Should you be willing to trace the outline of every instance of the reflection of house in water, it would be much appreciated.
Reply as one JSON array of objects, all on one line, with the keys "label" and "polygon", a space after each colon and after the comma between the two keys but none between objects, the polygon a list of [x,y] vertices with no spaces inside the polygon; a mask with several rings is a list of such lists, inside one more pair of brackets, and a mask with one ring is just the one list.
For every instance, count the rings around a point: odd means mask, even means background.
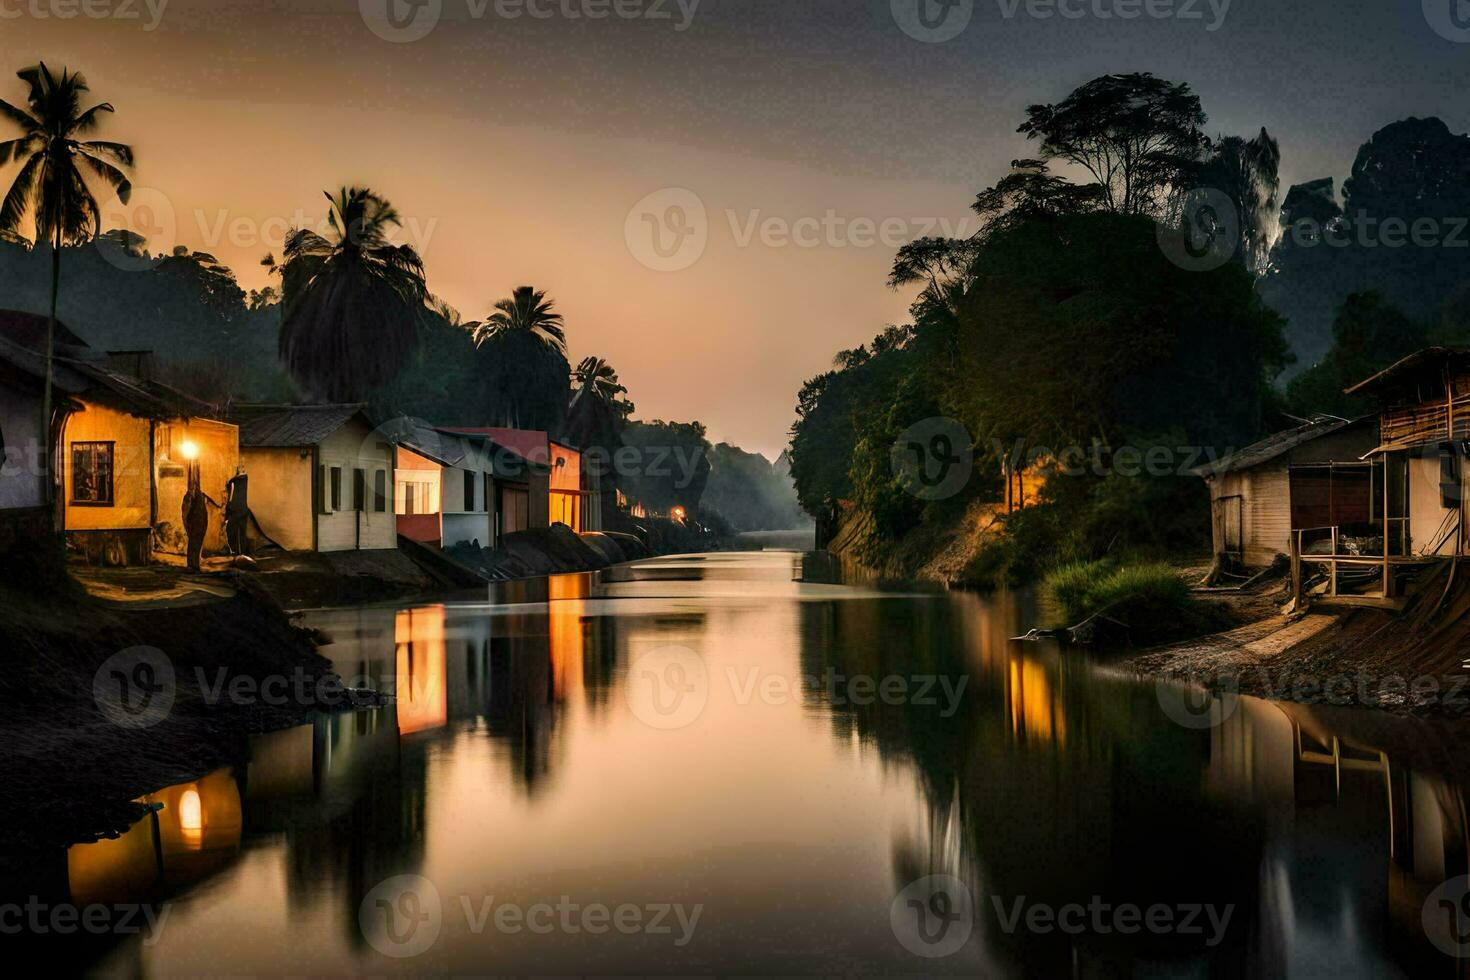
[{"label": "reflection of house in water", "polygon": [[1011,734],[1021,741],[1052,741],[1063,743],[1066,737],[1066,721],[1058,697],[1054,692],[1046,667],[1034,658],[1018,654],[1010,660],[1007,689]]},{"label": "reflection of house in water", "polygon": [[1424,968],[1422,975],[1467,976],[1466,961],[1454,965],[1426,944],[1421,918],[1428,895],[1446,880],[1469,872],[1463,795],[1459,786],[1396,761],[1378,745],[1419,747],[1434,738],[1434,728],[1358,711],[1325,711],[1307,706],[1245,698],[1212,734],[1211,760],[1205,780],[1211,793],[1265,811],[1277,825],[1274,843],[1262,867],[1263,909],[1273,910],[1259,924],[1264,952],[1282,973],[1310,968],[1322,972],[1370,969],[1377,960],[1387,973],[1391,966]]},{"label": "reflection of house in water", "polygon": [[570,697],[605,698],[606,650],[585,612],[582,599],[590,590],[585,576],[568,575],[530,583],[507,583],[539,591],[513,597],[525,606],[509,611],[437,605],[398,610],[368,609],[325,613],[314,623],[334,638],[322,651],[341,674],[395,695],[396,733],[404,737],[454,733],[481,727],[508,747],[518,784],[529,786],[551,770],[552,733],[562,704]]},{"label": "reflection of house in water", "polygon": [[230,863],[240,849],[242,826],[241,798],[233,769],[226,767],[191,781],[178,784],[144,796],[139,801],[157,807],[118,838],[73,846],[67,850],[68,878],[72,901],[77,904],[134,902],[147,898],[165,898],[199,881]]},{"label": "reflection of house in water", "polygon": [[392,690],[396,701],[399,732],[405,735],[445,725],[448,721],[444,629],[445,614],[442,605],[397,611],[395,626],[395,682]]}]

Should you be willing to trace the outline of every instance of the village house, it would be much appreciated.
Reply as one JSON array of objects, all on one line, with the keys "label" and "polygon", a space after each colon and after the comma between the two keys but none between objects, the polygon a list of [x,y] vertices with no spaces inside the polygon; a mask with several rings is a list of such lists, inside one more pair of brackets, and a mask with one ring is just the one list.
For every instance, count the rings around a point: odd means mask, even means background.
[{"label": "village house", "polygon": [[482,430],[444,429],[401,421],[395,430],[400,494],[398,533],[418,542],[447,548],[462,545],[496,548],[505,535],[547,525],[550,467],[533,462],[485,435]]},{"label": "village house", "polygon": [[248,504],[261,532],[285,550],[328,552],[393,549],[397,547],[396,498],[394,449],[388,436],[376,429],[358,404],[335,405],[238,405],[233,413],[240,422],[241,462],[248,481]]},{"label": "village house", "polygon": [[[57,446],[58,478],[52,522],[65,531],[69,545],[95,564],[143,564],[162,556],[183,556],[187,547],[182,525],[182,508],[190,467],[198,467],[201,489],[211,500],[204,552],[227,552],[222,511],[226,485],[239,463],[238,428],[216,418],[212,407],[147,377],[147,356],[140,352],[105,354],[92,351],[73,333],[57,323],[53,360],[54,414],[48,438]],[[5,362],[0,435],[13,439],[14,454],[7,447],[0,496],[7,508],[44,507],[46,479],[40,429],[46,318],[7,310],[0,317],[0,358]],[[119,363],[130,367],[135,373],[118,370]]]},{"label": "village house", "polygon": [[1416,352],[1347,390],[1348,394],[1373,398],[1380,410],[1380,443],[1373,455],[1387,469],[1391,493],[1401,501],[1392,517],[1399,523],[1392,530],[1392,556],[1426,560],[1455,558],[1465,554],[1467,539],[1464,492],[1465,463],[1470,437],[1470,349],[1433,347]]},{"label": "village house", "polygon": [[1356,530],[1371,539],[1373,528],[1361,528],[1376,512],[1371,505],[1372,464],[1366,458],[1378,442],[1377,419],[1320,418],[1269,437],[1194,470],[1208,485],[1211,503],[1213,553],[1244,567],[1262,567],[1291,554],[1294,531],[1305,531],[1309,549],[1336,541],[1343,548]]},{"label": "village house", "polygon": [[493,476],[487,460],[471,440],[424,426],[416,426],[396,433],[398,501],[397,522],[399,533],[413,540],[439,547],[467,544],[493,547],[495,518]]},{"label": "village house", "polygon": [[604,526],[600,474],[595,466],[584,466],[583,452],[568,444],[551,440],[547,431],[495,427],[451,428],[444,431],[483,437],[531,464],[522,482],[507,480],[502,489],[503,532],[560,523],[578,533],[601,531]]}]

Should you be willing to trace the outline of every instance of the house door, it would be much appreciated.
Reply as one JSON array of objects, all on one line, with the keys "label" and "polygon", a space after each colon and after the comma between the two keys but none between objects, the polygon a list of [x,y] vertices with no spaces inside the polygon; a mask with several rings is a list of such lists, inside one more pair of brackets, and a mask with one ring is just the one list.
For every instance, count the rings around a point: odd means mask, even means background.
[{"label": "house door", "polygon": [[1239,495],[1216,498],[1213,504],[1214,511],[1213,520],[1217,535],[1218,551],[1243,557],[1243,498]]}]

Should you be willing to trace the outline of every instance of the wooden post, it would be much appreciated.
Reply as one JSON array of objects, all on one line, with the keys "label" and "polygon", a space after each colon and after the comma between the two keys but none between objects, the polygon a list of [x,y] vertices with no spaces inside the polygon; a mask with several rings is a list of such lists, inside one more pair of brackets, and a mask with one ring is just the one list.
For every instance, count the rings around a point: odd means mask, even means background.
[{"label": "wooden post", "polygon": [[1302,579],[1300,530],[1292,530],[1290,537],[1290,557],[1293,603],[1293,611],[1300,608],[1302,600]]}]

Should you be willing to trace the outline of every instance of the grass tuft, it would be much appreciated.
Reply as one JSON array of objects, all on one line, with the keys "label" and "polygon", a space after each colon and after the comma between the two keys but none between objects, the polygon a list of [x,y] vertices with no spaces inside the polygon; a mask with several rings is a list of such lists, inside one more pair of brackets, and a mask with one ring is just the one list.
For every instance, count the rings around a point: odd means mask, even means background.
[{"label": "grass tuft", "polygon": [[1128,625],[1133,640],[1144,643],[1152,643],[1207,632],[1224,626],[1218,610],[1201,603],[1175,569],[1164,563],[1121,565],[1109,560],[1064,564],[1048,575],[1045,584],[1060,610],[1063,625],[1074,626],[1099,613]]}]

